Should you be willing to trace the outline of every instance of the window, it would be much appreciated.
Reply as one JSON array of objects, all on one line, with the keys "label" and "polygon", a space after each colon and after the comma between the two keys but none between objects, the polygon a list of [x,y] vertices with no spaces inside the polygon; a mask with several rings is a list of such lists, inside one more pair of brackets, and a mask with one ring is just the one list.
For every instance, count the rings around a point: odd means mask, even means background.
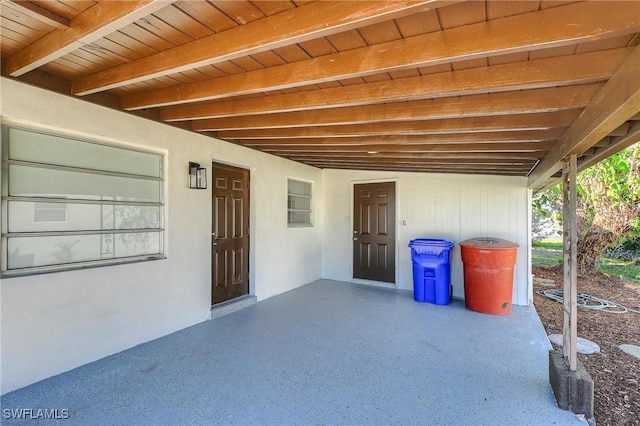
[{"label": "window", "polygon": [[312,183],[293,179],[288,179],[288,223],[290,227],[303,226],[312,226]]},{"label": "window", "polygon": [[3,163],[2,276],[21,275],[161,258],[163,257],[163,155],[111,146],[11,127],[3,127]]}]

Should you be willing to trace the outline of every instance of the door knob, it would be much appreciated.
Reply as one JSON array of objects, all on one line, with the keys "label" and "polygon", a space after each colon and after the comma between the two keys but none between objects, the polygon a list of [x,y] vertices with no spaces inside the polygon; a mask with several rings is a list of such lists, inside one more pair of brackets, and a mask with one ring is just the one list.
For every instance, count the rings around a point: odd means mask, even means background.
[{"label": "door knob", "polygon": [[356,241],[359,239],[356,237],[354,237],[353,240]]}]

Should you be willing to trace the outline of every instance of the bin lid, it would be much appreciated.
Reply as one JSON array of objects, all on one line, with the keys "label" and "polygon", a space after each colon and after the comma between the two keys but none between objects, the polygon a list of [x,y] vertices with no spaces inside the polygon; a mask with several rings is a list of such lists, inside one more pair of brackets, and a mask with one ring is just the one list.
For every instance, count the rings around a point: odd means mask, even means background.
[{"label": "bin lid", "polygon": [[410,241],[409,246],[432,246],[439,247],[452,248],[454,243],[446,240],[438,239],[419,238]]},{"label": "bin lid", "polygon": [[468,239],[459,243],[459,245],[471,248],[482,248],[499,249],[511,249],[519,247],[519,244],[503,239],[491,237],[475,237],[477,238]]}]

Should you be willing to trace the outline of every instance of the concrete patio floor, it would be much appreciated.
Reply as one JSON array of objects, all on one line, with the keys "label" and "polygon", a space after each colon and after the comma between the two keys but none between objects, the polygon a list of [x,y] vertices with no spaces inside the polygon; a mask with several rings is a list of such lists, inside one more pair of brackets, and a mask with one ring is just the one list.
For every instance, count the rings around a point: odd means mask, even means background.
[{"label": "concrete patio floor", "polygon": [[[139,346],[2,396],[2,424],[28,424],[23,420],[6,420],[7,409],[68,409],[68,419],[57,421],[64,425],[231,424],[345,424],[564,425],[583,424],[571,413],[557,408],[548,380],[548,351],[551,347],[533,307],[515,307],[509,316],[484,315],[467,310],[460,300],[446,306],[415,303],[410,292],[321,280],[229,314]],[[32,420],[38,425],[49,424],[47,420]]]}]

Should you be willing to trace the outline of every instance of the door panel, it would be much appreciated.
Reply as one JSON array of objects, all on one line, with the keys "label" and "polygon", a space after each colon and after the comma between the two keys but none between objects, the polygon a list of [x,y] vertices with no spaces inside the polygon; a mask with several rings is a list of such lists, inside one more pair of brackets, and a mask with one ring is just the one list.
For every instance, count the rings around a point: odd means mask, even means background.
[{"label": "door panel", "polygon": [[395,182],[389,182],[381,183],[363,184],[354,185],[354,201],[353,260],[354,278],[356,278],[395,283]]},{"label": "door panel", "polygon": [[214,184],[213,193],[212,242],[212,304],[220,303],[249,293],[249,272],[248,268],[249,246],[249,174],[248,170],[213,163],[213,180]]}]

